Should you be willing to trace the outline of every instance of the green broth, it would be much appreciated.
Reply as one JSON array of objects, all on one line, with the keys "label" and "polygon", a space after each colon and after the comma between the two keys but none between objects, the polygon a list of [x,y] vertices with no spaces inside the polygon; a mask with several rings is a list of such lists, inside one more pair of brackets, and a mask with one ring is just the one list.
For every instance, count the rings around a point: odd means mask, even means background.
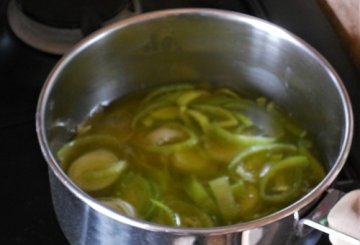
[{"label": "green broth", "polygon": [[264,98],[248,99],[230,89],[204,85],[179,84],[164,86],[130,94],[119,99],[95,113],[82,124],[73,140],[62,147],[57,154],[64,170],[77,185],[104,204],[126,215],[156,223],[179,227],[198,227],[221,226],[252,220],[272,213],[285,207],[309,192],[326,174],[316,155],[315,145],[308,133],[275,105]]}]

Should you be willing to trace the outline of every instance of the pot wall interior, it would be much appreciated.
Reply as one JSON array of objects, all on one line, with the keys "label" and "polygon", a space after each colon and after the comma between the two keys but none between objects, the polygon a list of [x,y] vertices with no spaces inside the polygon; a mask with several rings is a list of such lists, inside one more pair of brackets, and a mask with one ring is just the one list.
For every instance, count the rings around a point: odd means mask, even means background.
[{"label": "pot wall interior", "polygon": [[70,137],[77,125],[89,115],[90,111],[100,103],[110,101],[131,91],[160,84],[180,82],[208,82],[229,87],[254,96],[264,95],[282,107],[303,124],[313,135],[321,150],[323,160],[329,169],[336,160],[344,141],[346,119],[345,104],[335,78],[329,69],[322,64],[321,60],[302,43],[284,31],[258,20],[240,16],[227,16],[204,14],[183,14],[145,20],[139,22],[114,26],[106,30],[102,34],[80,46],[71,53],[50,79],[52,83],[46,103],[45,121],[51,150],[55,152]]}]

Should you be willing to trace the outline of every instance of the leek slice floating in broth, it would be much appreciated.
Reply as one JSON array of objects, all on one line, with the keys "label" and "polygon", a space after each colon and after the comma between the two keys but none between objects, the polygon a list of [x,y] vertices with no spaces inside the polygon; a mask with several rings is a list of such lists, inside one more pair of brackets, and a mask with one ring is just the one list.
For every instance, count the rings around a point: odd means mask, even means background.
[{"label": "leek slice floating in broth", "polygon": [[145,218],[147,218],[151,216],[154,208],[152,203],[150,200],[157,197],[157,191],[155,185],[140,175],[133,172],[129,172],[123,174],[121,178],[118,182],[113,188],[115,192],[114,195],[126,201],[136,208],[138,214]]},{"label": "leek slice floating in broth", "polygon": [[239,211],[240,208],[238,203],[235,202],[235,199],[233,193],[231,189],[229,180],[227,176],[223,176],[209,182],[209,185],[212,191],[223,219],[225,223],[230,222],[234,220],[238,217]]},{"label": "leek slice floating in broth", "polygon": [[208,120],[207,116],[200,112],[196,110],[188,109],[187,112],[188,115],[195,120],[204,132],[206,132],[208,128],[209,124],[209,120]]},{"label": "leek slice floating in broth", "polygon": [[153,199],[149,200],[155,205],[156,209],[156,216],[150,221],[153,221],[157,223],[168,225],[175,226],[179,227],[181,224],[181,222],[178,214],[167,205],[164,203],[160,201]]},{"label": "leek slice floating in broth", "polygon": [[246,158],[251,157],[253,157],[260,154],[267,153],[267,154],[271,152],[271,153],[286,152],[294,153],[297,151],[297,147],[293,145],[289,144],[275,143],[274,144],[256,145],[246,149],[246,150],[240,152],[229,164],[229,168],[232,168],[246,160]]},{"label": "leek slice floating in broth", "polygon": [[253,135],[238,134],[232,133],[218,126],[213,126],[211,129],[211,133],[215,135],[225,141],[237,143],[242,146],[250,146],[260,144],[265,144],[274,142],[276,139],[272,137],[263,136]]},{"label": "leek slice floating in broth", "polygon": [[71,163],[77,158],[81,155],[87,152],[99,149],[106,149],[110,151],[119,157],[121,152],[120,143],[115,137],[109,135],[101,134],[92,135],[81,137],[66,144],[58,151],[57,156],[62,165],[62,168],[66,171]]},{"label": "leek slice floating in broth", "polygon": [[119,198],[116,198],[107,197],[103,198],[99,198],[99,201],[107,206],[112,209],[116,211],[124,214],[130,217],[136,218],[137,217],[135,208],[129,203]]},{"label": "leek slice floating in broth", "polygon": [[189,147],[185,149],[178,150],[173,153],[170,160],[172,165],[176,169],[181,173],[196,174],[199,176],[210,175],[216,173],[217,169],[217,164],[211,158],[207,156],[206,152],[200,147],[196,146],[197,147]]},{"label": "leek slice floating in broth", "polygon": [[206,105],[201,104],[201,105],[192,106],[196,109],[210,116],[208,117],[213,119],[211,124],[221,127],[232,127],[237,126],[238,122],[235,117],[232,113],[218,106]]},{"label": "leek slice floating in broth", "polygon": [[239,217],[243,220],[247,220],[255,218],[261,202],[258,189],[255,184],[247,183],[245,183],[245,182],[241,180],[231,186],[231,189],[234,196],[236,202],[239,203]]},{"label": "leek slice floating in broth", "polygon": [[97,191],[105,188],[113,184],[126,167],[126,161],[120,161],[117,156],[106,150],[100,149],[98,150],[92,151],[85,154],[76,159],[71,165],[68,170],[68,175],[78,186],[86,191]]},{"label": "leek slice floating in broth", "polygon": [[197,206],[205,210],[213,212],[217,209],[216,208],[215,202],[209,192],[202,183],[195,178],[193,176],[185,185],[185,190],[188,195]]},{"label": "leek slice floating in broth", "polygon": [[197,227],[210,227],[214,226],[214,223],[209,214],[205,212],[201,209],[189,203],[179,200],[175,201],[169,201],[169,205],[174,212],[178,215],[179,219],[179,226],[182,227],[192,228]]},{"label": "leek slice floating in broth", "polygon": [[284,113],[268,98],[250,99],[230,88],[213,86],[200,84],[172,84],[130,94],[110,104],[84,122],[87,130],[79,130],[73,140],[62,147],[57,155],[63,169],[76,184],[105,205],[126,215],[151,222],[178,227],[206,227],[228,225],[251,220],[270,214],[283,208],[300,198],[318,184],[325,175],[324,169],[316,154],[316,145],[306,130]]},{"label": "leek slice floating in broth", "polygon": [[208,93],[210,92],[203,90],[191,90],[189,91],[184,93],[179,96],[177,100],[177,104],[181,107],[187,106],[189,103],[197,98],[202,96],[210,94]]},{"label": "leek slice floating in broth", "polygon": [[303,169],[309,166],[309,162],[307,158],[308,157],[295,155],[275,163],[265,171],[259,184],[260,186],[260,194],[263,199],[270,202],[283,202],[290,201],[296,197],[296,194],[299,190],[303,181],[304,176]]},{"label": "leek slice floating in broth", "polygon": [[197,136],[189,129],[179,124],[172,123],[172,124],[163,125],[160,127],[156,128],[150,132],[146,136],[145,134],[144,144],[143,148],[149,151],[165,153],[177,151],[186,148],[193,146],[197,144],[198,140]]},{"label": "leek slice floating in broth", "polygon": [[194,88],[194,85],[186,84],[174,84],[176,85],[161,86],[157,88],[156,88],[149,93],[148,94],[143,101],[143,103],[151,101],[154,98],[156,98],[160,96],[161,95],[173,92],[180,91],[186,91],[190,90]]},{"label": "leek slice floating in broth", "polygon": [[159,103],[155,103],[147,105],[145,108],[141,108],[141,110],[137,113],[132,121],[132,127],[134,128],[138,126],[140,120],[142,124],[143,124],[150,127],[153,122],[149,122],[145,120],[143,120],[141,121],[141,119],[145,118],[146,115],[157,110],[165,108],[170,105],[166,102],[157,102]]},{"label": "leek slice floating in broth", "polygon": [[271,143],[273,144],[258,145],[252,146],[242,151],[231,160],[228,166],[229,170],[230,169],[236,168],[236,173],[240,175],[242,179],[251,182],[257,182],[259,179],[259,173],[263,165],[270,161],[274,160],[274,154],[279,159],[279,153],[288,154],[288,153],[293,154],[297,152],[297,147],[293,145],[289,144]]}]

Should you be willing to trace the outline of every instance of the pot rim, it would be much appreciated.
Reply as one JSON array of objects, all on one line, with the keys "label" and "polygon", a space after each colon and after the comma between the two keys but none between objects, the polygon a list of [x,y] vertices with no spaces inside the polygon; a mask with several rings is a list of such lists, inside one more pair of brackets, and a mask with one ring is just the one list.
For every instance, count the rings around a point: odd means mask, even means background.
[{"label": "pot rim", "polygon": [[[252,229],[272,223],[288,216],[298,211],[319,197],[332,183],[340,172],[344,165],[350,150],[353,136],[353,114],[350,99],[343,83],[341,79],[334,69],[329,63],[321,54],[305,41],[285,29],[265,20],[245,14],[226,10],[211,9],[203,8],[174,9],[155,11],[128,18],[111,24],[102,28],[85,38],[72,48],[67,54],[62,57],[52,70],[46,80],[40,93],[36,113],[36,130],[42,153],[48,165],[57,178],[77,197],[89,206],[99,212],[119,222],[150,231],[157,232],[169,232],[180,235],[203,234],[218,235]],[[330,170],[321,182],[307,194],[289,206],[267,216],[254,220],[232,225],[207,228],[178,228],[156,224],[128,217],[114,211],[102,205],[79,188],[71,181],[61,168],[52,152],[50,150],[46,135],[45,122],[44,114],[49,95],[59,74],[75,56],[105,36],[120,29],[151,20],[180,15],[192,15],[209,16],[221,19],[236,21],[240,23],[245,23],[287,40],[298,46],[311,57],[316,60],[331,78],[333,83],[340,95],[345,118],[344,138],[338,157]]]}]

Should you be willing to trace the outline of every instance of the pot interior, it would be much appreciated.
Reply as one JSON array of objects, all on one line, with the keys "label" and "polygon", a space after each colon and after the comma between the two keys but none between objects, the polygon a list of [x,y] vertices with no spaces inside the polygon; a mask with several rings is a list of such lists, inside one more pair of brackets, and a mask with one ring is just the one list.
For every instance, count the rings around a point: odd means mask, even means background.
[{"label": "pot interior", "polygon": [[[44,146],[54,155],[62,145],[70,139],[76,128],[99,104],[104,104],[132,91],[153,86],[178,82],[206,82],[228,87],[255,97],[264,96],[273,101],[289,113],[312,134],[320,150],[321,157],[328,172],[335,168],[341,168],[348,148],[351,131],[351,109],[345,90],[335,72],[319,54],[302,41],[282,29],[257,19],[237,14],[228,14],[218,11],[205,11],[201,13],[194,11],[180,11],[175,14],[171,12],[159,15],[151,14],[130,19],[103,29],[81,43],[60,62],[49,77],[43,91],[44,95],[39,102],[39,124],[45,135]],[[327,184],[336,177],[332,175]]]}]

